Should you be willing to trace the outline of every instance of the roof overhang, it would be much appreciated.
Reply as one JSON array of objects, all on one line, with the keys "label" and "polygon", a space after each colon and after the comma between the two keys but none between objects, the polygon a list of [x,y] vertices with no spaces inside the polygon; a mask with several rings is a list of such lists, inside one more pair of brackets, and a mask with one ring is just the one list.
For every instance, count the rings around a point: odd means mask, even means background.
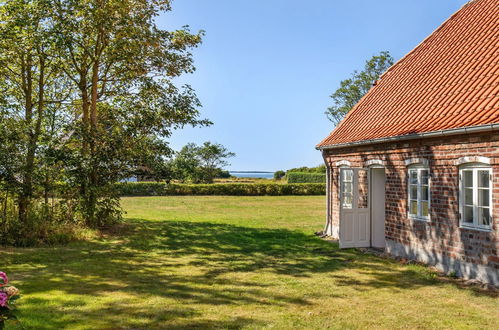
[{"label": "roof overhang", "polygon": [[486,132],[499,130],[499,123],[495,123],[491,124],[481,125],[434,131],[387,137],[367,140],[363,140],[344,143],[319,146],[316,147],[317,150],[326,150],[357,146],[402,141],[445,136]]}]

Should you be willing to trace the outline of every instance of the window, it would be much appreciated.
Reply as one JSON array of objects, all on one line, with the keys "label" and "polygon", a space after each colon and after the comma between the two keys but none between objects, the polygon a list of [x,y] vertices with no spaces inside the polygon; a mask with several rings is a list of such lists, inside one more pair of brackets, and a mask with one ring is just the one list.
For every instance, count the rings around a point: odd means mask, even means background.
[{"label": "window", "polygon": [[349,169],[342,169],[341,171],[340,169],[341,177],[341,192],[342,208],[345,209],[352,209],[353,203],[353,170]]},{"label": "window", "polygon": [[429,181],[429,169],[421,166],[414,166],[408,169],[408,194],[409,198],[408,205],[408,213],[410,218],[413,218],[427,220],[429,219],[430,199]]},{"label": "window", "polygon": [[476,165],[472,166],[467,166],[460,169],[460,210],[461,226],[466,227],[486,229],[490,229],[492,221],[492,196],[491,192],[492,184],[492,172],[490,167]]}]

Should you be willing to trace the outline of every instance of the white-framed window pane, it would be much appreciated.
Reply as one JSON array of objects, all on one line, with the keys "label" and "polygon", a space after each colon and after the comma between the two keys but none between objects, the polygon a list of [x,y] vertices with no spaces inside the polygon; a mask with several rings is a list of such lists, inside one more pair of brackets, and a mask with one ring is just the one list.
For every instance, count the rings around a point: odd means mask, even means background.
[{"label": "white-framed window pane", "polygon": [[342,171],[343,175],[342,180],[344,182],[352,182],[353,180],[353,171],[351,170],[344,170]]},{"label": "white-framed window pane", "polygon": [[490,203],[489,189],[478,189],[478,206],[480,207],[484,206],[488,207]]},{"label": "white-framed window pane", "polygon": [[421,200],[428,201],[429,199],[429,186],[422,186],[421,189]]},{"label": "white-framed window pane", "polygon": [[427,215],[428,217],[428,211],[429,213],[428,207],[429,209],[428,204],[429,204],[428,201],[422,201],[421,204],[421,215],[426,217]]},{"label": "white-framed window pane", "polygon": [[463,209],[464,212],[463,217],[463,222],[466,223],[473,223],[473,206],[464,206]]},{"label": "white-framed window pane", "polygon": [[409,215],[417,217],[428,217],[430,204],[429,197],[430,193],[429,189],[430,179],[430,173],[428,169],[424,168],[413,168],[408,170],[409,178],[408,186],[409,208]]},{"label": "white-framed window pane", "polygon": [[417,200],[417,185],[410,185],[410,199],[413,200]]},{"label": "white-framed window pane", "polygon": [[342,207],[345,209],[351,209],[352,207],[353,195],[348,193],[345,193],[343,196],[343,203]]},{"label": "white-framed window pane", "polygon": [[353,183],[351,182],[344,182],[343,184],[344,192],[347,193],[352,193],[353,187]]},{"label": "white-framed window pane", "polygon": [[487,170],[479,170],[478,173],[478,187],[483,188],[488,188],[489,186],[489,171]]},{"label": "white-framed window pane", "polygon": [[469,170],[466,170],[462,172],[462,178],[464,187],[474,188],[473,187],[473,171]]},{"label": "white-framed window pane", "polygon": [[465,188],[464,191],[464,203],[467,205],[473,205],[473,189],[471,188]]},{"label": "white-framed window pane", "polygon": [[411,200],[410,203],[410,214],[413,215],[417,215],[418,205],[417,200]]},{"label": "white-framed window pane", "polygon": [[462,218],[462,223],[468,226],[487,227],[491,226],[491,208],[492,206],[490,202],[491,194],[491,172],[489,168],[478,167],[474,168],[461,169],[461,175],[462,185],[460,186],[462,199],[461,202]]},{"label": "white-framed window pane", "polygon": [[486,225],[486,226],[490,225],[490,210],[489,208],[479,207],[478,210],[478,224],[481,225]]},{"label": "white-framed window pane", "polygon": [[409,171],[410,175],[410,184],[417,184],[418,182],[418,177],[417,170],[411,170]]},{"label": "white-framed window pane", "polygon": [[424,185],[428,185],[429,179],[429,171],[427,170],[421,170],[421,184]]}]

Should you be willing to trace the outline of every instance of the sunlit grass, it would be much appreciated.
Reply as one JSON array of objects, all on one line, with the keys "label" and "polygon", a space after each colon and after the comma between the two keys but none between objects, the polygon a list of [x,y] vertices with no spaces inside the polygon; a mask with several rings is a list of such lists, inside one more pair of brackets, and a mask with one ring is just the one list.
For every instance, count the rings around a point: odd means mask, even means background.
[{"label": "sunlit grass", "polygon": [[337,246],[314,237],[313,232],[322,229],[324,218],[324,197],[196,197],[155,197],[123,199],[127,223],[100,238],[55,248],[5,249],[0,252],[0,268],[8,272],[14,284],[22,290],[23,296],[19,303],[21,325],[26,329],[215,328],[390,328],[499,328],[499,304],[496,296],[472,288],[461,288],[449,281],[443,281],[426,268],[418,265],[403,265],[352,250],[339,250]]}]

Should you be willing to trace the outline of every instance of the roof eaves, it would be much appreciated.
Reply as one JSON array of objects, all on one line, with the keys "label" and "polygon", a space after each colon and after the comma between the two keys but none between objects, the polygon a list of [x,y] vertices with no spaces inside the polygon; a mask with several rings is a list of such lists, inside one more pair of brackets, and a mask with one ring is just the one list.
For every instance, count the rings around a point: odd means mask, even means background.
[{"label": "roof eaves", "polygon": [[363,140],[344,143],[326,145],[320,146],[316,146],[316,150],[323,150],[336,149],[355,146],[376,144],[380,143],[401,141],[442,136],[477,133],[482,132],[499,130],[499,123],[493,123],[491,124],[465,127],[434,131],[404,135],[394,136],[368,140]]}]

